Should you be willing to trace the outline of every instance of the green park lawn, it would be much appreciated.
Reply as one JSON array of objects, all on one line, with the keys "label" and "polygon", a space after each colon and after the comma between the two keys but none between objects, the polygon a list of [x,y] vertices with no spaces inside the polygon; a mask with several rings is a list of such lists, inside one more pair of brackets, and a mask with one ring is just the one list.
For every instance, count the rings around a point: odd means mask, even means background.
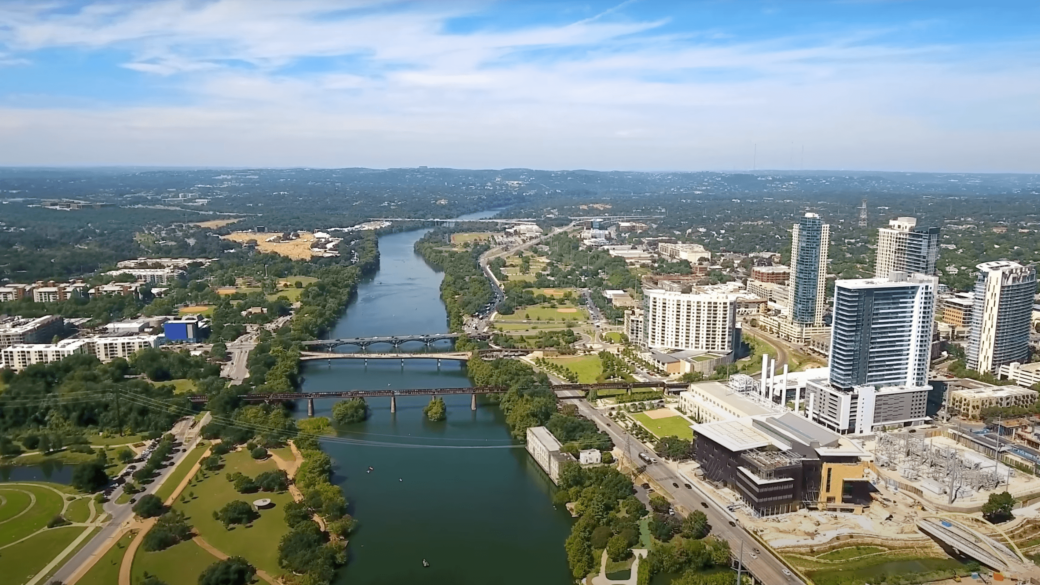
[{"label": "green park lawn", "polygon": [[275,293],[269,294],[266,296],[267,300],[272,301],[276,300],[281,297],[285,297],[291,304],[299,301],[304,289],[289,288],[279,290]]},{"label": "green park lawn", "polygon": [[503,321],[496,319],[493,323],[495,329],[505,332],[512,331],[545,331],[560,330],[568,328],[564,322],[534,322],[524,323]]},{"label": "green park lawn", "polygon": [[301,283],[301,285],[305,287],[310,284],[318,282],[318,278],[307,276],[290,276],[278,280],[279,286],[285,285],[294,288],[297,282]]},{"label": "green park lawn", "polygon": [[[112,585],[118,583],[118,575],[122,560],[129,545],[134,537],[134,533],[127,533],[100,558],[82,578],[78,581],[78,585]],[[149,554],[142,551],[137,555]]]},{"label": "green park lawn", "polygon": [[70,502],[65,513],[65,517],[68,521],[76,523],[83,523],[88,522],[90,516],[89,497],[82,497]]},{"label": "green park lawn", "polygon": [[569,291],[575,299],[578,295],[577,289],[573,288],[535,288],[531,291],[536,296],[540,294],[544,295],[547,297],[562,298]]},{"label": "green park lawn", "polygon": [[621,343],[623,340],[623,334],[618,332],[608,332],[603,335],[603,337],[606,341],[612,343]]},{"label": "green park lawn", "polygon": [[270,453],[271,452],[277,455],[281,458],[288,463],[293,463],[295,460],[295,456],[290,447],[287,446],[285,447],[270,449]]},{"label": "green park lawn", "polygon": [[80,527],[62,527],[43,531],[22,542],[0,549],[0,572],[4,585],[20,585],[26,583],[42,570],[53,559],[87,529]]},{"label": "green park lawn", "polygon": [[174,379],[172,380],[164,381],[160,382],[150,381],[151,384],[157,387],[170,385],[174,387],[174,394],[187,394],[195,392],[197,389],[196,381],[189,379]]},{"label": "green park lawn", "polygon": [[96,435],[89,437],[90,444],[95,447],[103,446],[107,447],[112,446],[120,446],[133,444],[142,441],[143,439],[141,435],[131,435],[117,436],[119,435],[107,436]]},{"label": "green park lawn", "polygon": [[216,307],[210,305],[198,306],[194,306],[182,307],[178,309],[179,315],[193,315],[212,316],[212,315]]},{"label": "green park lawn", "polygon": [[186,457],[168,477],[155,493],[164,502],[172,493],[191,469],[202,457],[206,450],[207,443],[201,442],[192,452],[188,453]]},{"label": "green park lawn", "polygon": [[674,436],[684,439],[693,439],[693,434],[690,425],[691,423],[681,416],[676,416],[658,419],[652,419],[644,413],[635,413],[630,415],[643,425],[649,431],[657,437]]},{"label": "green park lawn", "polygon": [[[232,483],[225,479],[226,474],[238,471],[252,478],[265,471],[273,471],[278,469],[273,460],[255,461],[243,450],[224,455],[224,467],[216,472],[207,472],[208,477],[188,486],[182,494],[193,492],[195,497],[185,504],[179,499],[172,507],[185,513],[189,522],[206,541],[229,556],[242,556],[255,566],[273,575],[282,574],[277,562],[279,540],[289,531],[284,519],[284,506],[292,501],[290,493],[272,494],[267,493],[241,494],[235,491]],[[249,527],[238,525],[227,531],[222,523],[213,518],[213,513],[232,501],[241,500],[249,503],[260,498],[271,498],[274,507],[260,511],[260,517]]]},{"label": "green park lawn", "polygon": [[[17,490],[34,493],[37,502],[26,512],[15,520],[0,524],[0,546],[5,546],[28,536],[45,527],[50,520],[61,512],[64,503],[61,496],[42,486],[24,485],[10,485],[0,484],[0,494],[5,496],[12,491]],[[10,551],[4,548],[4,552],[0,553],[0,559],[9,555]],[[0,569],[0,575],[5,574]]]},{"label": "green park lawn", "polygon": [[[137,583],[144,579],[145,575],[154,575],[168,585],[197,585],[201,573],[208,567],[219,560],[198,545],[192,539],[158,552],[146,552],[141,548],[135,553],[131,574],[132,583]],[[118,577],[118,565],[114,571]]]},{"label": "green park lawn", "polygon": [[551,319],[557,322],[566,321],[584,322],[589,320],[589,316],[587,310],[581,307],[567,306],[561,306],[557,308],[552,308],[545,304],[517,308],[516,313],[510,317],[514,320],[523,320],[547,322]]},{"label": "green park lawn", "polygon": [[602,373],[602,364],[600,358],[595,355],[586,355],[588,356],[557,358],[552,358],[548,361],[564,366],[578,374],[578,382],[584,384],[596,383],[598,378]]},{"label": "green park lawn", "polygon": [[[75,555],[91,541],[100,532],[101,528],[99,527],[92,527],[89,534],[64,557],[65,561]],[[47,572],[45,576],[38,583],[42,585],[54,583],[52,579],[53,575],[62,568],[63,562],[59,562]]]},{"label": "green park lawn", "polygon": [[0,501],[0,522],[4,522],[24,511],[31,504],[31,498],[29,494],[11,489],[6,490],[0,484],[0,497],[3,497]]}]

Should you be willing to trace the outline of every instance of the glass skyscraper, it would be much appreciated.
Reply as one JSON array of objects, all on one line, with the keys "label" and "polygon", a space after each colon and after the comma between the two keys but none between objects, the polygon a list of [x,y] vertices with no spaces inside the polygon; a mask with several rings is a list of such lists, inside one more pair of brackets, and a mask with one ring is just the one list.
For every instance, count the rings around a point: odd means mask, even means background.
[{"label": "glass skyscraper", "polygon": [[878,387],[893,386],[921,387],[927,385],[933,319],[938,278],[932,276],[895,272],[888,278],[837,280],[835,290],[830,363],[830,382],[834,387],[846,389],[867,385]]},{"label": "glass skyscraper", "polygon": [[816,213],[806,213],[794,227],[792,234],[790,301],[790,317],[795,324],[815,326],[822,325],[825,306],[825,287],[829,241],[829,225],[823,223]]}]

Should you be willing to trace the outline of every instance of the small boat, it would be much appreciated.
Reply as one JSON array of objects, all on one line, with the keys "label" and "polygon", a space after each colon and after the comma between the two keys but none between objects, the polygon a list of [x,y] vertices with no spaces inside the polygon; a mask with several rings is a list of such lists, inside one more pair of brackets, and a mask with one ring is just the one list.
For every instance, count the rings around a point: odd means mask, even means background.
[{"label": "small boat", "polygon": [[373,465],[368,467],[368,472],[371,473],[374,469]]},{"label": "small boat", "polygon": [[425,558],[424,560],[423,558],[423,564],[424,568],[428,568],[430,565]]}]

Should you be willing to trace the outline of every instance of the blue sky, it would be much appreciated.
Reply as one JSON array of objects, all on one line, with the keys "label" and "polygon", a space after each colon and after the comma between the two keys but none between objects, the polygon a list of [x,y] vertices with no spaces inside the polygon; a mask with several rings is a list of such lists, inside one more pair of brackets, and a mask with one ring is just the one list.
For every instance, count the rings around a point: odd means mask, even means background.
[{"label": "blue sky", "polygon": [[80,2],[6,0],[0,4],[0,165],[410,166],[575,168],[653,170],[848,169],[1040,173],[1040,2],[868,0],[534,2],[334,0],[180,0]]}]

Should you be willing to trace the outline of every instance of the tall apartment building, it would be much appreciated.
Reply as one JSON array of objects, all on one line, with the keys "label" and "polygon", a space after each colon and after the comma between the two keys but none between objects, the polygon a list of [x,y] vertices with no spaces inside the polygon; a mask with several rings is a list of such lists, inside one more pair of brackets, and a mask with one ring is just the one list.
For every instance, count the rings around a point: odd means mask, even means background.
[{"label": "tall apartment building", "polygon": [[657,289],[644,290],[644,324],[643,339],[647,348],[663,350],[697,350],[726,353],[733,352],[736,321],[737,295],[723,292],[710,287],[692,288],[690,293]]},{"label": "tall apartment building", "polygon": [[918,424],[927,420],[928,377],[931,337],[938,279],[933,276],[895,272],[887,279],[840,280],[836,282],[828,380],[808,382],[808,417],[835,432],[863,434],[880,427]]},{"label": "tall apartment building", "polygon": [[90,354],[90,341],[82,339],[65,339],[56,344],[18,344],[3,348],[0,353],[4,367],[15,371],[19,371],[35,364],[55,362],[77,354]]},{"label": "tall apartment building", "polygon": [[87,340],[91,345],[90,351],[102,362],[106,363],[117,358],[128,358],[138,351],[148,348],[157,348],[164,341],[163,337],[155,335],[138,335],[134,336],[104,337],[105,336],[92,337]]},{"label": "tall apartment building", "polygon": [[934,310],[938,279],[932,276],[894,272],[890,278],[840,280],[836,282],[831,340],[830,381],[833,386],[851,388],[862,385],[887,386],[922,386],[927,385]]},{"label": "tall apartment building", "polygon": [[146,268],[123,268],[106,272],[105,274],[111,276],[119,276],[127,274],[131,275],[139,281],[149,284],[167,285],[174,281],[186,273],[182,270],[171,268],[160,268],[156,269]]},{"label": "tall apartment building", "polygon": [[931,275],[935,273],[939,247],[939,227],[917,228],[917,219],[910,217],[901,217],[890,221],[889,228],[879,228],[879,235],[875,271],[875,276],[879,278],[888,278],[893,272],[916,273]]},{"label": "tall apartment building", "polygon": [[1036,292],[1036,273],[1033,267],[1025,266],[1013,261],[995,261],[977,265],[978,271],[974,293],[974,303],[968,351],[968,367],[981,373],[995,373],[1003,365],[1014,362],[1027,363],[1029,355],[1029,343],[1033,298]]},{"label": "tall apartment building", "polygon": [[50,342],[55,335],[60,335],[65,327],[63,317],[51,315],[33,319],[23,318],[15,318],[0,322],[0,349],[14,345]]},{"label": "tall apartment building", "polygon": [[829,225],[824,223],[816,213],[808,213],[793,227],[791,257],[789,315],[794,324],[817,327],[822,325],[825,306],[825,290],[829,241]]}]

